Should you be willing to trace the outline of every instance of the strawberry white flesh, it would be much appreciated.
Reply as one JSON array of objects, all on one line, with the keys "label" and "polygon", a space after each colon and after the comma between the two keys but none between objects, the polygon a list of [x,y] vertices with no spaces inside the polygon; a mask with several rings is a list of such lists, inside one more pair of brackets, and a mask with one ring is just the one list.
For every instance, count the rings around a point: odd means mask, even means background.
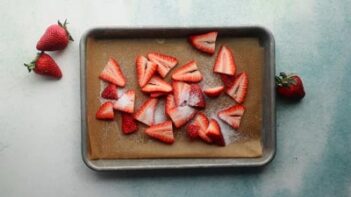
[{"label": "strawberry white flesh", "polygon": [[238,103],[243,103],[245,99],[247,93],[248,85],[248,77],[246,73],[244,72],[242,73],[241,73],[236,77],[234,82],[232,86],[227,89],[226,93]]},{"label": "strawberry white flesh", "polygon": [[155,98],[151,98],[147,100],[139,107],[139,108],[134,115],[134,118],[140,122],[141,122],[149,126],[153,125],[155,120],[155,112],[158,101],[159,100]]},{"label": "strawberry white flesh", "polygon": [[96,118],[100,120],[112,120],[114,119],[114,115],[113,106],[112,102],[106,102],[102,104],[98,110],[96,114]]},{"label": "strawberry white flesh", "polygon": [[209,97],[217,97],[223,92],[224,88],[224,86],[219,86],[217,87],[209,88],[203,91],[205,95],[207,95]]},{"label": "strawberry white flesh", "polygon": [[135,112],[134,111],[135,96],[135,92],[134,90],[130,90],[126,92],[116,101],[115,102],[113,108],[114,106],[114,109],[124,112],[131,113]]},{"label": "strawberry white flesh", "polygon": [[157,70],[159,74],[160,74],[162,78],[165,78],[172,68],[176,66],[178,62],[176,58],[168,55],[154,52],[152,53],[150,53],[147,55],[149,60],[157,64],[158,66]]},{"label": "strawberry white flesh", "polygon": [[183,82],[177,81],[173,81],[172,85],[173,89],[174,98],[176,106],[182,106],[187,105],[189,99],[191,87],[189,84]]},{"label": "strawberry white flesh", "polygon": [[108,61],[102,72],[100,73],[99,78],[103,80],[114,84],[118,86],[123,87],[125,86],[126,82],[125,76],[123,74],[117,61],[111,57]]},{"label": "strawberry white flesh", "polygon": [[188,105],[193,107],[204,108],[205,108],[206,105],[205,98],[202,91],[201,87],[197,84],[191,84],[190,92],[189,97]]},{"label": "strawberry white flesh", "polygon": [[138,56],[136,60],[136,69],[138,81],[140,87],[144,87],[147,83],[152,77],[157,70],[158,65],[154,63],[147,60],[147,58],[143,56]]},{"label": "strawberry white flesh", "polygon": [[235,105],[233,106],[232,106],[219,112],[218,113],[218,117],[223,121],[235,129],[237,129],[239,128],[242,117],[245,111],[245,107],[241,105]]},{"label": "strawberry white flesh", "polygon": [[208,33],[196,35],[193,35],[189,37],[189,41],[193,47],[194,47],[200,51],[211,55],[215,53],[215,44],[218,32],[210,32]]},{"label": "strawberry white flesh", "polygon": [[167,93],[172,91],[172,86],[165,81],[161,78],[157,76],[153,76],[151,79],[142,89],[143,92],[150,92],[148,93],[155,92],[163,92]]},{"label": "strawberry white flesh", "polygon": [[195,82],[193,83],[199,82],[203,79],[202,75],[198,69],[197,65],[195,61],[191,61],[186,64],[178,68],[173,72],[172,79],[174,80],[188,82]]},{"label": "strawberry white flesh", "polygon": [[186,105],[187,106],[179,106],[174,108],[169,111],[169,115],[172,121],[176,127],[177,128],[178,128],[184,125],[193,118],[196,113],[196,111],[195,109],[190,107]]},{"label": "strawberry white flesh", "polygon": [[236,66],[233,54],[231,50],[227,47],[224,44],[220,49],[217,55],[217,57],[214,65],[213,70],[215,73],[231,75],[234,75],[236,71]]},{"label": "strawberry white flesh", "polygon": [[174,143],[174,139],[172,123],[171,121],[165,121],[165,122],[158,124],[154,125],[150,127],[145,130],[145,133],[151,137],[167,144],[171,144]]}]

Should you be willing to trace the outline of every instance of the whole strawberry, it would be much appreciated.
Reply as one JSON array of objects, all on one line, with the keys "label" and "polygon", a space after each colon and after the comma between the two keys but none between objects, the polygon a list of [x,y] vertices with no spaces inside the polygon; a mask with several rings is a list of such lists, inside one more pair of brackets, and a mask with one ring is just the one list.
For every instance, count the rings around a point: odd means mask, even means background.
[{"label": "whole strawberry", "polygon": [[37,49],[41,51],[50,51],[63,50],[68,44],[69,40],[73,41],[73,39],[69,33],[66,26],[68,24],[66,20],[65,21],[63,25],[59,20],[58,24],[54,24],[49,26],[38,42],[36,46]]},{"label": "whole strawberry", "polygon": [[289,100],[296,101],[301,100],[305,95],[305,93],[302,81],[300,77],[296,75],[291,75],[293,74],[288,75],[283,72],[279,74],[281,75],[275,77],[276,82],[276,86],[277,92],[280,96],[285,98]]},{"label": "whole strawberry", "polygon": [[59,79],[62,77],[62,73],[60,69],[56,63],[52,58],[52,57],[47,54],[43,52],[39,53],[38,53],[35,59],[29,64],[24,64],[28,69],[28,70],[30,73],[33,69],[35,73],[52,77]]}]

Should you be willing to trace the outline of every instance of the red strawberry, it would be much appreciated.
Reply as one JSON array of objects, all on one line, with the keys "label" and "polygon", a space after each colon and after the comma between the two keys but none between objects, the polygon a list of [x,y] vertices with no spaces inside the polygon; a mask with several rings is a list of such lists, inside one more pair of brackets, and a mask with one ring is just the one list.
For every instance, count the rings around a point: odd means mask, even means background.
[{"label": "red strawberry", "polygon": [[58,24],[54,24],[49,26],[38,42],[36,46],[37,49],[41,51],[50,51],[63,50],[68,44],[69,40],[73,41],[73,39],[69,33],[66,26],[68,24],[66,20],[65,21],[63,25],[59,20]]},{"label": "red strawberry", "polygon": [[172,79],[175,80],[189,82],[198,82],[202,80],[202,75],[198,69],[198,68],[195,61],[191,61],[186,64],[178,68],[173,72]]},{"label": "red strawberry", "polygon": [[113,103],[111,102],[106,102],[102,104],[96,114],[96,119],[103,120],[113,120],[114,118]]},{"label": "red strawberry", "polygon": [[172,144],[174,141],[173,129],[171,121],[165,121],[165,122],[158,124],[154,125],[150,127],[145,130],[145,133],[151,137],[167,144]]},{"label": "red strawberry", "polygon": [[172,91],[172,86],[165,81],[161,78],[157,76],[153,76],[149,82],[142,88],[142,91],[147,92],[167,92],[167,93]]},{"label": "red strawberry", "polygon": [[157,70],[157,64],[154,63],[147,60],[147,58],[143,56],[138,56],[136,60],[136,67],[138,82],[140,87],[144,87],[147,83],[152,77]]},{"label": "red strawberry", "polygon": [[227,88],[229,88],[233,85],[235,80],[235,76],[233,75],[234,76],[224,74],[220,74],[220,76],[224,86]]},{"label": "red strawberry", "polygon": [[209,122],[209,125],[206,131],[206,135],[216,144],[221,146],[225,146],[225,144],[222,132],[221,133],[221,129],[218,123],[215,119],[211,119]]},{"label": "red strawberry", "polygon": [[112,84],[109,84],[103,91],[101,94],[101,97],[107,99],[116,99],[118,98],[117,93],[117,89],[116,85]]},{"label": "red strawberry", "polygon": [[244,72],[242,73],[240,73],[236,78],[233,85],[229,88],[227,89],[226,93],[231,97],[238,103],[242,103],[244,100],[247,93],[248,83],[248,77],[246,73]]},{"label": "red strawberry", "polygon": [[157,70],[160,75],[164,78],[169,72],[178,62],[176,58],[174,57],[159,53],[150,53],[147,55],[149,60],[157,64],[158,66]]},{"label": "red strawberry", "polygon": [[193,107],[205,108],[206,104],[204,96],[202,92],[202,91],[201,87],[197,84],[191,84],[190,92],[189,97],[188,105],[192,106]]},{"label": "red strawberry", "polygon": [[231,50],[224,45],[220,48],[214,66],[213,70],[217,73],[230,75],[234,75],[236,71],[236,66],[233,54]]},{"label": "red strawberry", "polygon": [[47,54],[43,52],[39,53],[38,53],[35,59],[29,64],[24,64],[27,68],[30,73],[33,69],[35,73],[52,77],[59,79],[62,77],[62,74],[60,69],[54,60]]},{"label": "red strawberry", "polygon": [[276,88],[279,95],[284,98],[295,101],[301,100],[305,95],[305,93],[302,81],[300,77],[296,75],[286,75],[284,72],[280,73],[280,76],[276,76]]},{"label": "red strawberry", "polygon": [[198,135],[200,128],[198,125],[190,124],[186,127],[186,130],[187,134],[190,139],[195,139],[199,137],[199,133]]},{"label": "red strawberry", "polygon": [[116,60],[111,57],[112,58],[109,58],[108,62],[99,76],[102,80],[109,82],[121,87],[124,87],[126,83],[126,79],[121,70],[119,65]]},{"label": "red strawberry", "polygon": [[167,95],[167,93],[163,92],[152,92],[150,95],[151,98],[155,98],[162,97]]},{"label": "red strawberry", "polygon": [[125,134],[130,134],[136,132],[138,129],[138,127],[136,123],[132,114],[128,113],[121,112],[123,113],[121,113],[122,117],[122,132]]},{"label": "red strawberry", "polygon": [[169,111],[169,115],[172,121],[176,127],[177,128],[181,127],[182,126],[192,119],[195,115],[196,114],[196,110],[195,109],[190,107],[186,105],[187,106],[179,106],[174,108]]},{"label": "red strawberry", "polygon": [[135,112],[134,111],[135,95],[135,91],[133,90],[129,90],[123,94],[117,101],[115,101],[114,105],[114,109],[124,112],[131,113]]},{"label": "red strawberry", "polygon": [[190,91],[191,87],[189,84],[182,82],[177,81],[173,81],[172,85],[173,89],[175,105],[178,106],[183,106],[187,104],[189,99]]},{"label": "red strawberry", "polygon": [[149,126],[153,125],[155,120],[155,112],[158,101],[158,99],[156,98],[150,98],[143,103],[134,115],[134,118],[139,121]]},{"label": "red strawberry", "polygon": [[204,141],[208,143],[212,143],[211,137],[210,139],[206,134],[206,131],[208,127],[209,123],[207,116],[203,113],[202,112],[198,112],[195,117],[192,123],[190,124],[193,125],[198,126],[199,128],[198,132],[198,136]]},{"label": "red strawberry", "polygon": [[171,94],[169,94],[166,99],[165,108],[165,114],[169,115],[170,110],[176,107],[175,100],[174,101],[174,96]]},{"label": "red strawberry", "polygon": [[205,90],[204,91],[205,94],[209,97],[217,97],[221,94],[224,89],[224,86],[219,86],[217,87],[209,88]]},{"label": "red strawberry", "polygon": [[215,44],[218,32],[211,32],[207,33],[198,35],[194,35],[189,37],[189,42],[190,42],[192,46],[201,51],[207,53],[211,55],[214,54],[215,50]]},{"label": "red strawberry", "polygon": [[245,107],[241,105],[236,105],[232,106],[219,112],[218,113],[218,117],[225,122],[231,126],[235,129],[238,129],[240,125],[241,119],[245,111]]}]

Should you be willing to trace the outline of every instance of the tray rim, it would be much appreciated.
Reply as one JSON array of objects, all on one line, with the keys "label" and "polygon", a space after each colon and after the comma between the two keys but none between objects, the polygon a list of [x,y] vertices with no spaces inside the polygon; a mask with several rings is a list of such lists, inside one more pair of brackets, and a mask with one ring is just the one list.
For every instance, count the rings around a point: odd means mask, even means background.
[{"label": "tray rim", "polygon": [[[205,168],[214,167],[226,168],[229,167],[261,167],[266,165],[274,159],[276,152],[276,121],[275,98],[276,97],[274,89],[275,63],[275,41],[272,32],[263,26],[255,25],[251,26],[194,26],[190,27],[172,26],[134,26],[98,27],[91,28],[87,30],[82,34],[79,45],[80,57],[80,78],[81,124],[81,153],[82,159],[86,166],[95,171],[131,170],[144,170],[167,169]],[[268,123],[270,127],[271,133],[268,140],[270,140],[270,149],[266,150],[264,149],[266,144],[263,144],[264,151],[262,157],[252,158],[180,158],[158,159],[122,159],[125,161],[130,161],[135,160],[144,162],[149,161],[149,163],[142,165],[124,165],[118,166],[96,165],[93,161],[88,159],[87,128],[86,125],[86,74],[85,70],[86,60],[86,43],[89,36],[96,31],[124,31],[128,30],[143,31],[179,30],[211,31],[215,29],[218,30],[242,30],[246,31],[255,30],[262,31],[267,37],[269,44],[269,49],[267,49],[269,53],[269,69],[270,91],[267,98],[270,105]],[[210,160],[215,161],[222,161],[222,163],[215,163],[217,162],[208,163],[204,162],[200,163],[185,163],[175,164],[164,162],[167,161],[184,161],[189,159],[193,160],[206,161]],[[150,161],[160,161],[161,163],[156,164],[151,162]],[[103,162],[107,160],[99,160]]]}]

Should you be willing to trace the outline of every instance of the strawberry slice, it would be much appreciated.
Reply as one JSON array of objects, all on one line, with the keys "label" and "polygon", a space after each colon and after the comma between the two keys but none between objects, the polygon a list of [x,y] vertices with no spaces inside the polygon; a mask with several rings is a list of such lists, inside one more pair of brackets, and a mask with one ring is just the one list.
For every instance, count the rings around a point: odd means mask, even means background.
[{"label": "strawberry slice", "polygon": [[128,113],[126,113],[122,112],[121,114],[122,120],[122,132],[125,134],[130,134],[136,132],[138,130],[138,126],[137,125],[132,114]]},{"label": "strawberry slice", "polygon": [[101,94],[101,97],[107,99],[117,99],[118,97],[117,92],[117,88],[115,84],[109,84],[103,91]]},{"label": "strawberry slice", "polygon": [[202,75],[198,69],[198,68],[195,61],[191,61],[186,64],[180,67],[175,70],[172,76],[172,79],[175,80],[189,82],[198,82],[202,80]]},{"label": "strawberry slice", "polygon": [[206,135],[216,144],[221,146],[225,146],[224,138],[220,127],[218,123],[215,119],[211,119],[209,122],[209,125],[206,131]]},{"label": "strawberry slice", "polygon": [[134,111],[135,95],[135,91],[133,90],[129,90],[126,92],[116,101],[115,102],[113,108],[114,106],[114,109],[124,112],[131,113],[135,112]]},{"label": "strawberry slice", "polygon": [[205,94],[209,97],[217,97],[221,94],[224,89],[224,86],[219,86],[217,87],[209,88],[205,90],[204,91]]},{"label": "strawberry slice", "polygon": [[176,107],[175,100],[174,101],[174,96],[171,94],[169,94],[166,99],[165,108],[165,114],[169,115],[170,110]]},{"label": "strawberry slice", "polygon": [[222,74],[233,75],[235,74],[236,69],[236,65],[234,59],[233,53],[232,52],[229,48],[224,45],[220,48],[214,66],[214,72]]},{"label": "strawberry slice", "polygon": [[207,116],[203,113],[202,112],[198,112],[195,117],[193,121],[190,125],[194,125],[199,127],[198,134],[199,137],[204,141],[208,143],[212,143],[211,137],[210,139],[206,134],[206,131],[208,127],[209,123]]},{"label": "strawberry slice", "polygon": [[223,83],[223,85],[227,88],[229,88],[234,84],[235,78],[234,74],[233,76],[224,74],[220,74],[220,77]]},{"label": "strawberry slice", "polygon": [[147,56],[149,60],[157,64],[158,66],[157,70],[158,72],[164,79],[166,76],[170,71],[178,62],[176,58],[168,55],[152,52],[154,53],[149,53]]},{"label": "strawberry slice", "polygon": [[235,129],[238,129],[240,125],[241,119],[245,111],[245,107],[241,105],[235,105],[221,111],[217,114],[219,118],[231,126]]},{"label": "strawberry slice", "polygon": [[226,93],[231,97],[238,103],[242,103],[244,100],[247,93],[248,83],[248,77],[246,73],[244,72],[242,73],[240,73],[236,78],[233,85],[229,88],[227,89]]},{"label": "strawberry slice", "polygon": [[114,118],[113,103],[111,102],[106,102],[102,104],[98,110],[96,114],[96,119],[103,120],[113,120]]},{"label": "strawberry slice", "polygon": [[154,125],[146,129],[145,132],[147,135],[151,137],[167,144],[172,144],[174,141],[173,129],[171,121],[165,121],[165,122]]},{"label": "strawberry slice", "polygon": [[207,33],[198,35],[194,35],[190,36],[188,40],[189,40],[190,44],[198,50],[211,55],[215,53],[215,44],[218,32],[211,32]]},{"label": "strawberry slice", "polygon": [[186,127],[186,131],[188,136],[191,140],[197,139],[199,137],[199,133],[200,127],[198,125],[190,124]]},{"label": "strawberry slice", "polygon": [[189,96],[189,100],[188,105],[194,107],[205,108],[206,104],[204,96],[202,92],[202,91],[201,87],[197,84],[191,84]]},{"label": "strawberry slice", "polygon": [[157,64],[147,60],[147,58],[143,56],[138,56],[136,59],[136,69],[138,82],[140,87],[144,87],[147,83],[152,77],[157,70]]},{"label": "strawberry slice", "polygon": [[112,58],[109,58],[108,62],[101,73],[100,72],[99,78],[103,80],[114,84],[121,87],[124,87],[126,83],[126,79],[121,70],[119,65],[116,60],[111,57]]},{"label": "strawberry slice", "polygon": [[150,95],[151,98],[155,98],[162,97],[167,95],[167,93],[163,92],[152,92]]},{"label": "strawberry slice", "polygon": [[169,111],[169,115],[172,121],[176,127],[177,128],[181,127],[182,126],[192,119],[195,115],[196,114],[196,110],[193,108],[186,105],[184,106],[179,106],[174,108]]},{"label": "strawberry slice", "polygon": [[173,81],[172,85],[173,89],[175,105],[178,106],[183,106],[187,104],[189,99],[191,87],[189,84],[183,82],[177,81]]},{"label": "strawberry slice", "polygon": [[156,98],[151,98],[147,100],[146,100],[142,105],[137,111],[134,115],[134,118],[140,122],[141,122],[149,126],[153,125],[155,120],[155,112],[158,101],[158,99]]},{"label": "strawberry slice", "polygon": [[147,92],[165,92],[167,93],[172,91],[172,86],[165,81],[161,78],[157,76],[153,76],[149,82],[142,88],[142,91]]}]

